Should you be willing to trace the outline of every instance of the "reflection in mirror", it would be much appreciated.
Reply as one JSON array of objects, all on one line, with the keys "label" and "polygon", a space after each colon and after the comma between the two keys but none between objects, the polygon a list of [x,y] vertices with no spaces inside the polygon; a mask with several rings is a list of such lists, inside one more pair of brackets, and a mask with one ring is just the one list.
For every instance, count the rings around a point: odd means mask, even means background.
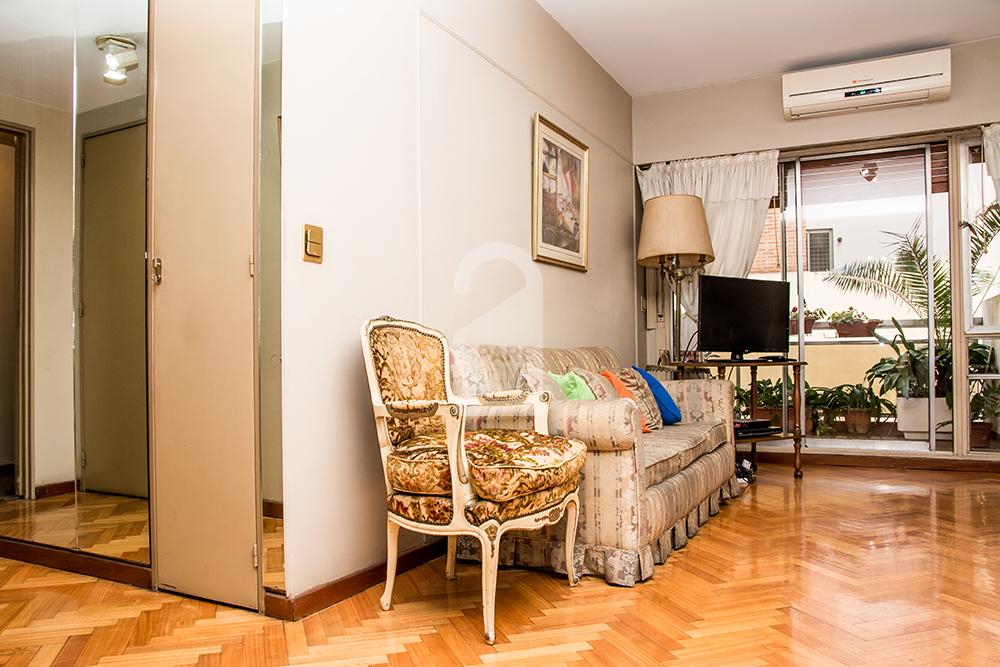
[{"label": "reflection in mirror", "polygon": [[263,523],[263,584],[266,589],[283,593],[285,589],[284,563],[282,468],[281,411],[280,279],[281,263],[281,67],[282,8],[281,0],[263,0],[261,4],[261,57],[259,229],[259,296],[260,318],[259,329],[261,486]]},{"label": "reflection in mirror", "polygon": [[118,0],[100,3],[78,2],[76,46],[77,92],[76,127],[77,152],[76,223],[77,339],[76,344],[77,392],[77,535],[80,550],[140,562],[149,563],[146,347],[146,141],[147,5],[145,0]]},{"label": "reflection in mirror", "polygon": [[0,475],[4,499],[0,506],[0,535],[67,548],[77,547],[75,495],[73,331],[73,232],[74,124],[73,107],[74,3],[70,0],[10,0],[0,3],[0,312]]},{"label": "reflection in mirror", "polygon": [[145,147],[147,7],[145,0],[76,3],[71,0],[11,0],[0,4],[0,311],[0,488],[7,498],[0,505],[0,536],[34,541],[145,563],[149,563],[146,397],[145,264]]}]

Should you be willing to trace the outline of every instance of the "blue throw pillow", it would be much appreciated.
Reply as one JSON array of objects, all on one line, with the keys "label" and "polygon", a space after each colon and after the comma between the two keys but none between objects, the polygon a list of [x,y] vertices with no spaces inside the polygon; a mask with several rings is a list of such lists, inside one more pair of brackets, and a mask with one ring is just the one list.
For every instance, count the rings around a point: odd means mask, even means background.
[{"label": "blue throw pillow", "polygon": [[645,370],[633,365],[633,369],[639,373],[649,386],[652,392],[663,418],[664,425],[669,425],[677,423],[682,420],[681,412],[669,393],[659,380]]}]

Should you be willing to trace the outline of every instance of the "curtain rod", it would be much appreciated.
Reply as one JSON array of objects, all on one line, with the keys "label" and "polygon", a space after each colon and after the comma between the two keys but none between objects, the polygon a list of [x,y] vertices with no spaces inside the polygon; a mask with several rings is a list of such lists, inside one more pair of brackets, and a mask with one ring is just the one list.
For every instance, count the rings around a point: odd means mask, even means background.
[{"label": "curtain rod", "polygon": [[[992,123],[987,122],[980,124],[961,126],[930,131],[891,135],[887,135],[880,137],[784,147],[779,148],[779,161],[816,154],[821,154],[832,148],[859,150],[882,147],[887,144],[900,143],[926,142],[945,139],[954,134],[967,134],[971,136],[973,132],[981,132],[981,128]],[[652,165],[657,163],[699,159],[707,159],[733,156],[737,153],[726,153],[714,155],[682,158],[635,164],[642,171],[648,170]],[[759,149],[745,152],[757,152],[770,149]]]}]

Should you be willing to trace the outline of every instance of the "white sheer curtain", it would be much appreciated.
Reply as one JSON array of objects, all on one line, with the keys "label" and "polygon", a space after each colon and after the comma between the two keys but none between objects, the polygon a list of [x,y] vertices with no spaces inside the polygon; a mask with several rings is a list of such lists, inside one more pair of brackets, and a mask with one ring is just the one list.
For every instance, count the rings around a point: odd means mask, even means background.
[{"label": "white sheer curtain", "polygon": [[983,150],[987,171],[993,180],[998,197],[1000,197],[1000,122],[983,128]]},{"label": "white sheer curtain", "polygon": [[[643,201],[660,195],[683,194],[696,195],[703,200],[716,259],[705,267],[706,274],[741,277],[746,277],[750,271],[762,234],[770,199],[778,194],[777,149],[729,156],[657,163],[644,170],[636,168]],[[682,301],[687,316],[682,323],[682,350],[694,333],[697,320],[697,283],[686,285],[682,292]]]}]

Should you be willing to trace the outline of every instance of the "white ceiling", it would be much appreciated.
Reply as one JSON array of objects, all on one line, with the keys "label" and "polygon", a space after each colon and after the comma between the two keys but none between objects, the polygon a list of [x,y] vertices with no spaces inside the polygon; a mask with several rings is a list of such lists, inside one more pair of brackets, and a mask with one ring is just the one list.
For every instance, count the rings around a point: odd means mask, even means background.
[{"label": "white ceiling", "polygon": [[631,95],[636,96],[770,75],[789,71],[902,53],[987,38],[1000,35],[1000,0],[708,0],[537,0]]}]

